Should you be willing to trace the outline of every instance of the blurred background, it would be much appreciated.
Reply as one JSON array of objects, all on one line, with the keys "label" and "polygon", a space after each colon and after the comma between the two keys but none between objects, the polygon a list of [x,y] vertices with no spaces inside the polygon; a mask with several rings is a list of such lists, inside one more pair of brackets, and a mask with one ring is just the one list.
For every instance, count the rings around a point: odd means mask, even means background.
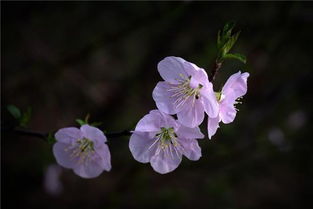
[{"label": "blurred background", "polygon": [[[109,141],[113,169],[94,179],[86,180],[77,176],[71,171],[57,166],[49,144],[39,139],[1,132],[2,208],[77,208],[128,208],[174,209],[185,208],[239,209],[246,208],[264,209],[279,208],[307,208],[312,198],[313,157],[312,122],[312,70],[313,2],[242,3],[238,2],[186,2],[66,2],[1,2],[1,69],[1,125],[6,125],[12,121],[4,106],[12,103],[24,110],[30,106],[33,111],[29,129],[46,132],[69,126],[76,126],[75,119],[84,118],[87,113],[91,114],[90,121],[101,121],[106,132],[113,132],[133,128],[143,116],[156,107],[152,97],[152,90],[161,78],[157,71],[157,63],[166,56],[179,56],[204,68],[209,73],[214,63],[217,32],[228,21],[236,21],[235,31],[241,30],[241,35],[232,52],[238,52],[247,55],[247,65],[231,60],[225,62],[214,83],[215,90],[219,90],[230,75],[240,70],[249,72],[248,93],[242,100],[243,104],[237,106],[240,110],[234,122],[228,125],[222,125],[211,141],[206,138],[200,141],[203,157],[198,161],[192,162],[185,159],[175,171],[166,175],[161,175],[154,172],[149,164],[141,164],[134,160],[128,148],[129,137],[114,138]],[[200,126],[205,134],[207,120]]]}]

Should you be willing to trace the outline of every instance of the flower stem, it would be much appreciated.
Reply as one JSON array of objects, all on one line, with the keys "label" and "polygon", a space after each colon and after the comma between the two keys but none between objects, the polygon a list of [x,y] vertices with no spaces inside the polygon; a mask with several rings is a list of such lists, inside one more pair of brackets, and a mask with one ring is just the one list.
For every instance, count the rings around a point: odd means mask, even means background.
[{"label": "flower stem", "polygon": [[222,62],[217,60],[216,60],[210,76],[209,75],[209,80],[210,82],[214,81],[214,80],[216,76],[216,75],[221,67],[222,66]]}]

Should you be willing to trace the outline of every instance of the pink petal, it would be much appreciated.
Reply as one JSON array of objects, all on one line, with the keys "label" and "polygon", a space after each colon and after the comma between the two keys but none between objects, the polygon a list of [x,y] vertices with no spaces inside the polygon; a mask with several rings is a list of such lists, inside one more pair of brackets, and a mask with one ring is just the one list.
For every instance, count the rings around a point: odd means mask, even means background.
[{"label": "pink petal", "polygon": [[55,133],[55,137],[58,142],[61,142],[71,144],[76,142],[77,140],[82,138],[82,134],[80,130],[78,128],[72,127],[68,127],[70,128],[64,128],[60,129]]},{"label": "pink petal", "polygon": [[151,111],[150,110],[150,114],[152,112],[155,112],[159,113],[159,114],[161,118],[161,125],[160,127],[170,128],[174,128],[174,130],[177,130],[179,128],[180,124],[178,123],[177,122],[172,116],[162,112],[158,110],[153,110]]},{"label": "pink petal", "polygon": [[83,136],[87,138],[88,139],[92,140],[95,144],[95,146],[101,146],[105,141],[106,143],[107,139],[105,135],[104,135],[102,131],[97,128],[87,125],[82,125],[80,129],[83,134]]},{"label": "pink petal", "polygon": [[76,158],[74,158],[71,156],[74,150],[69,148],[71,147],[69,146],[71,145],[60,142],[56,142],[53,146],[53,151],[54,157],[55,157],[58,164],[66,168],[73,168],[77,162],[79,160]]},{"label": "pink petal", "polygon": [[197,140],[193,139],[188,139],[180,138],[179,142],[183,147],[183,154],[190,160],[195,160],[193,161],[200,160],[198,159],[202,156],[201,152],[201,149],[199,145]]},{"label": "pink petal", "polygon": [[159,113],[157,112],[150,112],[150,113],[146,115],[138,122],[136,126],[135,131],[144,132],[159,131],[161,126],[161,118]]},{"label": "pink petal", "polygon": [[200,139],[204,138],[204,136],[201,132],[200,128],[198,127],[192,128],[186,127],[182,125],[181,125],[176,133],[177,134],[179,138],[194,139]]},{"label": "pink petal", "polygon": [[177,113],[178,121],[185,126],[193,128],[200,125],[202,122],[204,118],[204,108],[202,102],[201,103],[200,99],[195,99],[195,101],[193,104],[192,98],[189,98],[185,105],[183,110]]},{"label": "pink petal", "polygon": [[230,104],[222,102],[222,104],[220,106],[220,116],[223,123],[226,124],[233,122],[233,121],[235,118],[237,112],[233,104]]},{"label": "pink petal", "polygon": [[111,157],[109,149],[107,145],[106,144],[102,144],[104,145],[97,147],[95,151],[98,156],[97,155],[98,160],[97,158],[99,164],[104,170],[109,171],[111,170]]},{"label": "pink petal", "polygon": [[178,108],[177,110],[176,105],[174,105],[176,98],[172,96],[173,94],[173,92],[168,91],[174,86],[166,82],[158,82],[158,83],[154,89],[152,95],[153,98],[156,103],[156,105],[158,108],[158,109],[167,114],[176,114],[176,113],[181,110]]},{"label": "pink petal", "polygon": [[198,84],[202,84],[203,86],[207,86],[209,83],[208,77],[206,71],[204,69],[200,68],[194,64],[192,63],[187,62],[185,63],[186,69],[188,65],[193,67],[188,67],[188,69],[190,69],[185,71],[190,75],[191,75],[191,83],[197,83],[196,85],[192,85],[190,86],[194,88],[198,87]]},{"label": "pink petal", "polygon": [[200,93],[201,93],[201,98],[204,107],[204,111],[208,114],[208,116],[213,118],[216,117],[217,117],[219,110],[219,105],[215,95],[213,89],[212,83],[209,83],[207,87],[203,87],[203,88]]},{"label": "pink petal", "polygon": [[228,97],[232,99],[232,100],[236,100],[237,98],[242,96],[246,94],[247,90],[247,79],[249,75],[249,73],[242,73],[242,75],[240,71],[237,73],[236,73],[229,77],[222,90],[223,95],[228,99]]},{"label": "pink petal", "polygon": [[167,151],[162,150],[157,154],[152,157],[150,162],[153,169],[157,172],[161,174],[169,173],[177,168],[181,162],[182,158],[182,154],[178,152],[177,153],[172,149],[167,148]]},{"label": "pink petal", "polygon": [[77,163],[75,168],[74,169],[74,173],[78,175],[83,178],[93,178],[97,177],[103,172],[103,168],[102,167],[97,160],[90,160],[90,161],[82,163]]},{"label": "pink petal", "polygon": [[166,81],[172,84],[176,84],[180,83],[177,81],[180,80],[182,75],[186,77],[188,77],[188,75],[185,71],[184,68],[184,62],[187,62],[183,59],[178,57],[170,56],[172,57],[167,57],[162,60],[158,63],[158,70],[162,78]]},{"label": "pink petal", "polygon": [[159,132],[161,127],[169,128],[172,127],[174,128],[178,126],[177,123],[173,117],[162,112],[158,110],[152,110],[146,115],[137,123],[135,131],[138,132]]},{"label": "pink petal", "polygon": [[220,117],[212,118],[208,117],[208,135],[210,140],[211,138],[216,132],[219,127],[219,125]]},{"label": "pink petal", "polygon": [[140,133],[136,132],[132,134],[129,141],[129,148],[132,154],[135,159],[136,160],[142,163],[146,163],[150,161],[151,157],[154,155],[156,147],[158,146],[158,143],[157,143],[152,146],[152,144],[156,141],[148,134],[150,133]]}]

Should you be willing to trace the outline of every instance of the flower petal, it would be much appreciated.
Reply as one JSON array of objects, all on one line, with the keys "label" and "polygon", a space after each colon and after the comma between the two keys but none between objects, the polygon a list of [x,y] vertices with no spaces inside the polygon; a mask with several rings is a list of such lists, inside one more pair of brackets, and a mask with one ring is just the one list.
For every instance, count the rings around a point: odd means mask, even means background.
[{"label": "flower petal", "polygon": [[53,146],[53,151],[54,157],[55,157],[58,164],[66,168],[71,168],[75,167],[76,162],[77,164],[78,159],[72,156],[72,154],[74,150],[70,148],[70,146],[71,145],[60,142],[56,142]]},{"label": "flower petal", "polygon": [[153,155],[150,162],[153,169],[157,172],[161,174],[169,173],[170,172],[176,169],[179,165],[181,163],[182,157],[181,153],[173,151],[175,150],[173,149],[166,148],[167,151],[162,150],[157,154]]},{"label": "flower petal", "polygon": [[102,167],[97,160],[90,160],[90,161],[82,163],[78,163],[75,167],[74,169],[74,173],[78,175],[83,178],[93,178],[97,177],[103,172],[103,168]]},{"label": "flower petal", "polygon": [[158,70],[162,78],[166,81],[172,84],[176,84],[180,83],[177,81],[179,80],[183,77],[180,76],[186,77],[187,79],[188,75],[185,71],[184,63],[186,62],[185,60],[179,57],[170,56],[165,58],[158,63]]},{"label": "flower petal", "polygon": [[201,98],[204,108],[205,112],[207,113],[209,117],[213,117],[211,118],[217,117],[219,110],[219,105],[215,95],[213,91],[213,88],[212,83],[208,83],[208,86],[204,87],[200,92],[201,94]]},{"label": "flower petal", "polygon": [[111,170],[111,157],[109,149],[107,145],[106,144],[102,144],[104,145],[97,147],[95,151],[98,156],[97,155],[98,160],[97,158],[99,164],[104,170],[109,171]]},{"label": "flower petal", "polygon": [[152,110],[146,115],[137,123],[135,131],[138,132],[159,132],[161,127],[169,128],[173,127],[174,128],[178,127],[178,125],[174,118],[171,116],[158,110]]},{"label": "flower petal", "polygon": [[204,136],[201,132],[200,128],[199,127],[191,128],[181,125],[176,133],[177,134],[179,138],[194,139],[200,139],[204,138]]},{"label": "flower petal", "polygon": [[170,128],[174,128],[174,130],[177,130],[178,129],[180,125],[172,116],[162,112],[158,110],[153,110],[150,112],[155,112],[159,113],[159,114],[161,118],[161,126],[159,127]]},{"label": "flower petal", "polygon": [[[206,71],[204,69],[200,68],[194,64],[189,62],[186,62],[185,65],[185,67],[187,74],[191,75],[191,87],[195,88],[198,87],[198,84],[202,84],[202,86],[207,86],[209,83],[208,77]],[[193,84],[196,83],[196,85]]]},{"label": "flower petal", "polygon": [[157,143],[153,145],[156,139],[151,138],[151,137],[148,132],[143,133],[135,132],[131,135],[129,142],[129,148],[135,160],[136,160],[142,163],[146,163],[150,161],[151,157],[155,154],[155,150],[158,145],[158,143]]},{"label": "flower petal", "polygon": [[165,113],[170,114],[176,114],[180,109],[176,107],[175,103],[175,99],[177,99],[171,95],[173,95],[173,93],[169,91],[174,86],[166,82],[158,82],[156,86],[153,91],[152,95],[158,109]]},{"label": "flower petal", "polygon": [[229,77],[222,90],[223,95],[225,95],[225,98],[228,99],[236,100],[237,98],[242,96],[246,94],[247,90],[247,78],[249,77],[249,73],[245,72],[246,73],[241,73],[240,71]]},{"label": "flower petal", "polygon": [[194,161],[199,160],[202,155],[201,153],[201,149],[199,145],[197,140],[195,139],[189,139],[181,138],[180,137],[179,142],[183,147],[183,152],[182,152],[189,160],[193,160]]},{"label": "flower petal", "polygon": [[83,134],[83,136],[91,140],[95,143],[95,146],[101,146],[105,141],[106,143],[107,139],[106,137],[100,129],[87,125],[82,125],[80,129]]},{"label": "flower petal", "polygon": [[144,132],[146,132],[159,131],[161,126],[161,118],[159,113],[150,111],[150,113],[146,115],[138,122],[136,126],[135,131]]},{"label": "flower petal", "polygon": [[61,142],[71,144],[76,142],[77,140],[82,138],[82,134],[80,130],[78,128],[72,127],[68,127],[70,128],[64,128],[60,129],[55,133],[55,137],[58,142]]},{"label": "flower petal", "polygon": [[216,132],[219,127],[220,116],[219,118],[219,116],[215,118],[212,118],[208,117],[208,134],[210,140],[211,138]]},{"label": "flower petal", "polygon": [[202,122],[204,118],[204,108],[202,103],[200,99],[195,99],[194,103],[192,100],[192,98],[189,98],[187,102],[184,105],[184,109],[181,111],[177,113],[178,121],[185,126],[193,128],[200,125]]},{"label": "flower petal", "polygon": [[233,104],[230,104],[222,102],[222,104],[220,106],[220,116],[223,123],[226,124],[233,122],[233,121],[235,118],[237,112]]}]

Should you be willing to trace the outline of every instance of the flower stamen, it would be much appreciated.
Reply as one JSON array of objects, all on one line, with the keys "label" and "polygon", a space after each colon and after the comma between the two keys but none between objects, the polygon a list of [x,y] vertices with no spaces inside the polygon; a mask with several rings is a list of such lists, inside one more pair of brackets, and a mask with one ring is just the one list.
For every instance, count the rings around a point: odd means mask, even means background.
[{"label": "flower stamen", "polygon": [[193,104],[196,102],[194,101],[200,98],[200,90],[203,86],[202,84],[198,84],[198,87],[194,88],[190,86],[191,76],[187,77],[185,75],[181,74],[180,73],[180,77],[182,78],[176,79],[179,83],[180,84],[170,84],[173,86],[166,91],[168,91],[174,93],[170,96],[173,98],[175,98],[174,105],[175,103],[176,108],[178,108],[185,104],[185,103],[188,99],[188,98],[192,97]]}]

